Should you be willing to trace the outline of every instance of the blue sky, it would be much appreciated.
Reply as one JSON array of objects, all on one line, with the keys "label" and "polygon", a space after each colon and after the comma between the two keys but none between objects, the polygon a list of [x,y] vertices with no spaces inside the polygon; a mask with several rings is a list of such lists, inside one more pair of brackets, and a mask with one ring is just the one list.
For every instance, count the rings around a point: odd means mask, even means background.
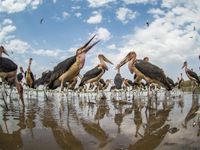
[{"label": "blue sky", "polygon": [[[199,35],[200,23],[200,5],[198,1],[194,0],[103,0],[50,0],[46,1],[42,0],[0,0],[0,44],[4,46],[9,52],[11,58],[20,66],[27,68],[28,60],[31,56],[33,59],[32,71],[39,77],[43,71],[48,69],[52,70],[55,65],[66,58],[75,54],[75,50],[87,41],[90,37],[96,33],[101,41],[87,54],[85,67],[82,69],[81,74],[98,64],[97,54],[102,53],[116,64],[131,50],[135,50],[139,59],[148,55],[152,63],[157,65],[165,71],[167,75],[174,79],[182,73],[181,67],[184,61],[187,60],[190,68],[192,68],[199,74],[199,64],[198,55],[200,55],[200,39]],[[115,74],[114,66],[109,65],[109,72],[105,73],[104,78],[112,78]],[[127,65],[122,68],[122,76],[132,79],[132,75],[128,72]],[[40,24],[40,18],[44,18],[43,24]],[[148,19],[150,26],[145,26]],[[193,30],[194,26],[196,30]]]}]

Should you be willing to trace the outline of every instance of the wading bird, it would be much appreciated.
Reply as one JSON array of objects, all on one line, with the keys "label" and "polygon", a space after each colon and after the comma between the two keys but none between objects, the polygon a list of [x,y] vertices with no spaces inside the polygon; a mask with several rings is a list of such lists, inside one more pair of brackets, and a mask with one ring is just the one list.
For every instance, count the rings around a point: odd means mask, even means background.
[{"label": "wading bird", "polygon": [[50,78],[50,83],[49,81],[48,88],[51,89],[55,89],[60,86],[61,87],[61,91],[63,91],[64,85],[66,82],[70,82],[78,75],[80,71],[83,67],[85,63],[85,61],[86,53],[95,45],[99,42],[99,40],[90,45],[89,44],[94,38],[97,35],[94,35],[87,43],[76,51],[76,55],[72,56],[73,57],[68,58],[61,62],[56,66],[55,65],[54,69]]},{"label": "wading bird", "polygon": [[25,77],[27,86],[30,88],[34,88],[35,87],[35,83],[33,74],[31,70],[32,58],[29,59],[29,64],[26,72],[25,73]]},{"label": "wading bird", "polygon": [[199,86],[200,84],[200,80],[197,74],[188,68],[188,66],[187,61],[185,61],[182,67],[182,69],[185,68],[185,72],[188,78],[194,83]]},{"label": "wading bird", "polygon": [[24,72],[23,67],[20,67],[20,73],[17,74],[17,78],[20,83],[22,81],[24,76]]},{"label": "wading bird", "polygon": [[80,84],[79,85],[79,86],[83,86],[88,83],[98,82],[101,78],[105,72],[107,69],[108,71],[108,68],[105,62],[107,62],[111,64],[114,64],[109,60],[104,56],[105,55],[99,54],[98,57],[100,61],[100,64],[99,64],[94,68],[90,70],[84,74]]},{"label": "wading bird", "polygon": [[131,73],[133,73],[133,72],[139,77],[143,78],[148,84],[149,85],[151,83],[156,83],[166,88],[167,90],[171,90],[172,89],[169,83],[166,78],[164,71],[160,68],[155,65],[152,64],[143,60],[137,60],[136,57],[136,53],[134,51],[130,51],[125,58],[117,65],[116,69],[120,68],[122,66],[128,62],[128,67]]},{"label": "wading bird", "polygon": [[2,57],[2,53],[5,53],[7,56],[8,54],[4,47],[2,46],[0,46],[0,57],[1,55],[0,60],[0,77],[1,77],[3,81],[5,81],[10,85],[15,85],[19,94],[20,99],[23,105],[24,105],[23,92],[23,88],[19,81],[17,79],[17,66],[13,61],[8,58]]}]

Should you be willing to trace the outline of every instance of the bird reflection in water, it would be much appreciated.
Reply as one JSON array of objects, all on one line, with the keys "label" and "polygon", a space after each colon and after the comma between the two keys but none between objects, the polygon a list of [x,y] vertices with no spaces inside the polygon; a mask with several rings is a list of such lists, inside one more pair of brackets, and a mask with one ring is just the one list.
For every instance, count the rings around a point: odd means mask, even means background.
[{"label": "bird reflection in water", "polygon": [[186,116],[182,125],[184,128],[187,128],[187,123],[197,115],[196,111],[197,112],[199,108],[199,103],[198,99],[199,99],[197,94],[192,94],[192,100],[191,107],[189,111]]}]

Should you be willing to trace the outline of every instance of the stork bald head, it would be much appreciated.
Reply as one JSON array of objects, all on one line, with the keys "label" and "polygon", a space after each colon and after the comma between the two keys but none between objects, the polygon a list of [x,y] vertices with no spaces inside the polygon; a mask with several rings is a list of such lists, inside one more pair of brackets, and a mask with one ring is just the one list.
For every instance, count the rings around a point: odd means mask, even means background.
[{"label": "stork bald head", "polygon": [[187,67],[187,62],[186,60],[183,64],[182,69],[185,67]]},{"label": "stork bald head", "polygon": [[129,52],[123,60],[117,65],[115,69],[117,69],[121,67],[128,62],[132,60],[135,60],[137,55],[136,55],[135,51],[130,51],[132,52]]}]

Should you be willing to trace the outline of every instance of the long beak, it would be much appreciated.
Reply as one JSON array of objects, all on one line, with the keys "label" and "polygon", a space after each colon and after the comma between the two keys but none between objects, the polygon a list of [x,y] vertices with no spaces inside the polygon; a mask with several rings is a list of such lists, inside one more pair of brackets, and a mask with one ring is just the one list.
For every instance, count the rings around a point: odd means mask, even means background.
[{"label": "long beak", "polygon": [[89,44],[94,38],[96,35],[96,34],[82,47],[82,48],[86,48]]},{"label": "long beak", "polygon": [[129,55],[127,55],[116,67],[115,69],[119,69],[121,67],[129,61]]},{"label": "long beak", "polygon": [[9,55],[7,51],[8,50],[3,49],[5,50],[3,51],[5,55],[6,54],[8,57]]},{"label": "long beak", "polygon": [[104,56],[103,55],[103,60],[113,65],[113,63]]},{"label": "long beak", "polygon": [[95,42],[89,46],[84,48],[83,51],[86,53],[94,46],[101,40],[99,40]]}]

